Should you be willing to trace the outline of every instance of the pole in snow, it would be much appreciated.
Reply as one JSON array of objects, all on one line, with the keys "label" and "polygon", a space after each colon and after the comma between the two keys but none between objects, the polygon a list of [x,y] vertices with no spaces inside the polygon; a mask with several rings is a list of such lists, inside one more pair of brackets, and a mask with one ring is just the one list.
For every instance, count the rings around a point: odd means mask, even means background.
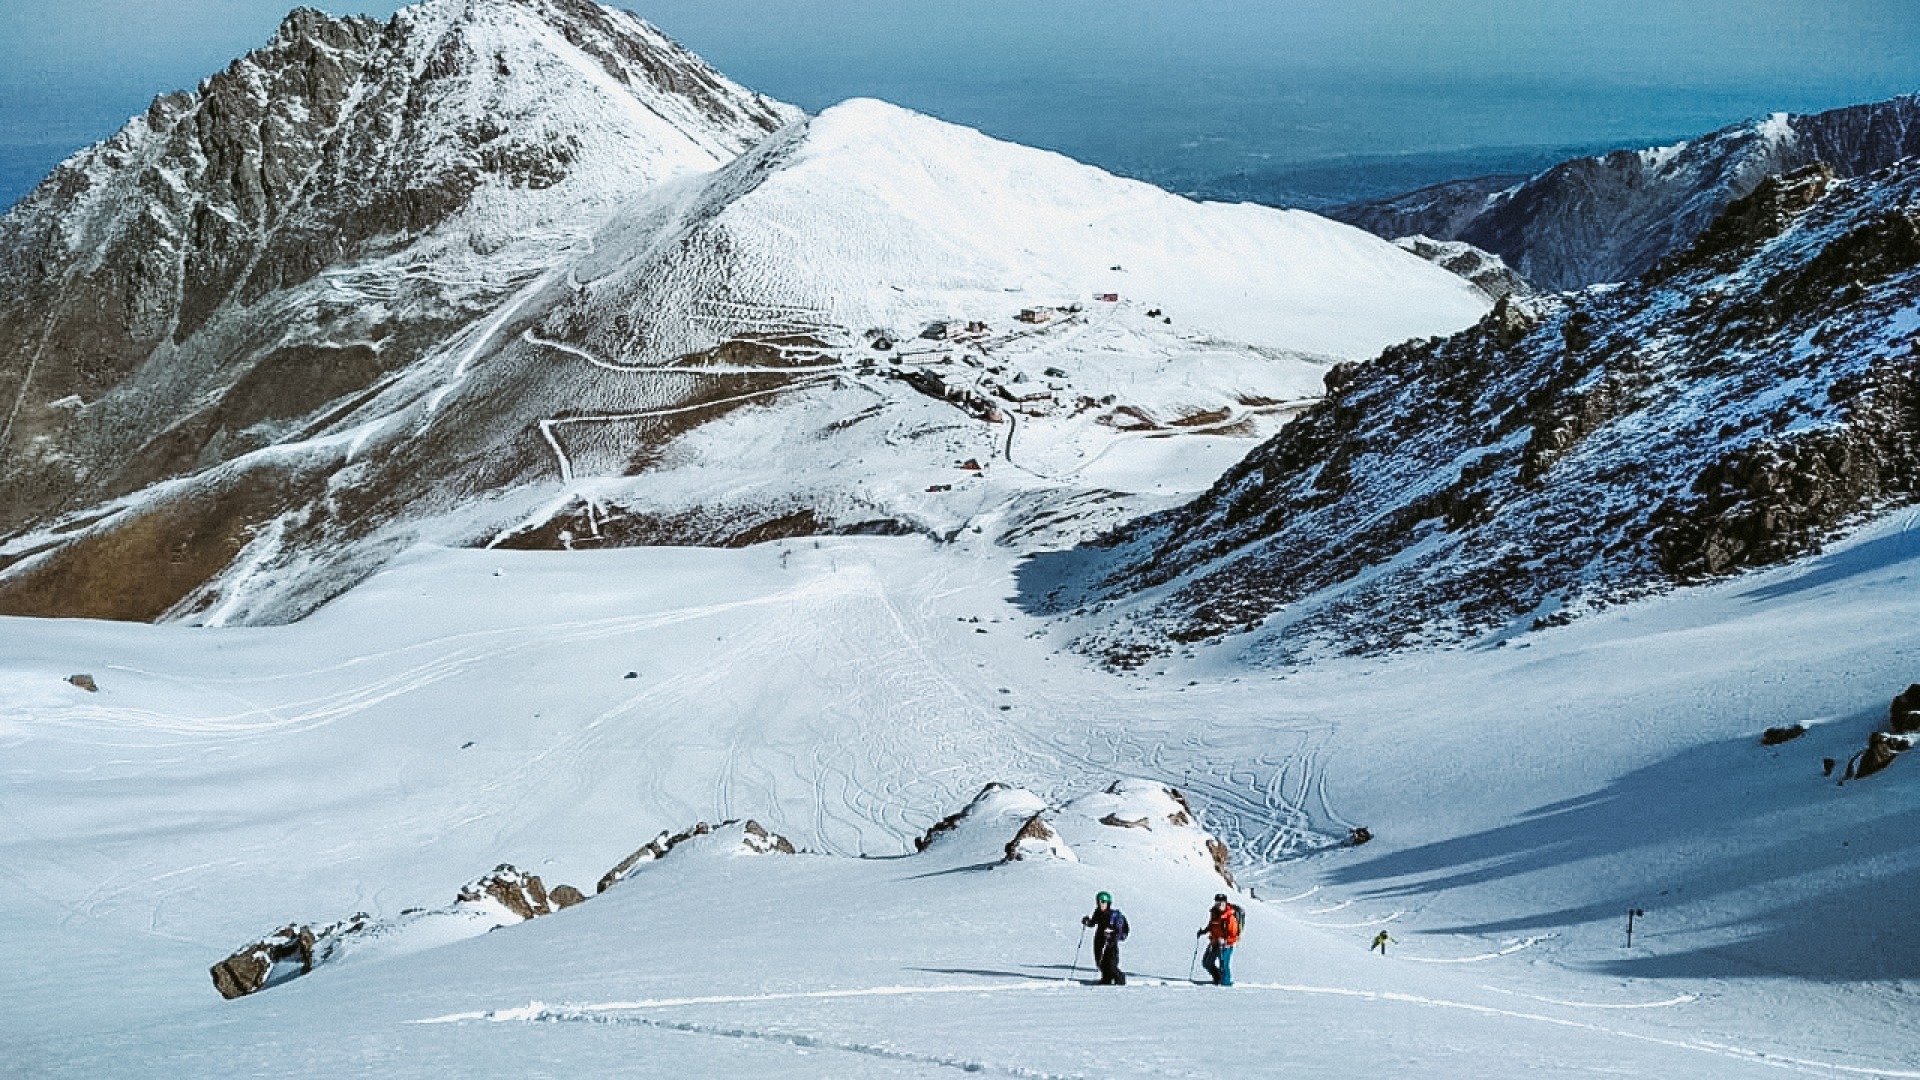
[{"label": "pole in snow", "polygon": [[1626,947],[1631,949],[1635,918],[1645,917],[1645,910],[1637,908],[1628,909],[1627,915],[1626,938]]}]

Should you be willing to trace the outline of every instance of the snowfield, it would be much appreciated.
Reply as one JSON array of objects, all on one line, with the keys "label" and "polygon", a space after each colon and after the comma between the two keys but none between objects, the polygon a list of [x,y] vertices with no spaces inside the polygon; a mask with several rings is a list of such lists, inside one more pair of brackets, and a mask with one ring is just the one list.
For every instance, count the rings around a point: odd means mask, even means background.
[{"label": "snowfield", "polygon": [[[854,538],[790,541],[738,551],[663,549],[560,553],[419,549],[310,619],[284,628],[219,630],[67,621],[0,620],[0,867],[20,888],[0,946],[0,1031],[18,1076],[444,1076],[507,1064],[533,1075],[1158,1077],[1920,1076],[1911,1017],[1920,964],[1905,912],[1919,866],[1912,763],[1837,787],[1820,760],[1851,755],[1920,666],[1920,533],[1901,515],[1806,563],[1624,608],[1495,647],[1256,672],[1222,649],[1132,676],[1105,675],[1057,647],[1064,632],[1010,606],[1015,555],[982,539]],[[728,829],[690,841],[578,907],[485,934],[437,921],[402,947],[365,949],[246,999],[221,1001],[207,967],[279,925],[445,908],[461,885],[502,862],[583,889],[660,831],[747,817],[793,840],[801,855],[741,855]],[[1172,825],[1160,785],[1182,789],[1208,831],[1229,841],[1248,923],[1230,991],[1189,984],[1196,931],[1220,882],[1193,826]],[[1133,923],[1124,990],[1074,985],[1078,919],[1107,888]],[[1031,793],[999,792],[916,855],[913,840],[995,780]],[[1039,805],[1058,836],[1003,865],[1003,847]],[[1802,740],[1762,748],[1760,730],[1793,721],[1811,726]],[[1376,837],[1360,849],[1339,842],[1359,824]],[[1381,929],[1394,937],[1384,958],[1366,949]],[[1626,909],[1646,911],[1624,947]]]}]

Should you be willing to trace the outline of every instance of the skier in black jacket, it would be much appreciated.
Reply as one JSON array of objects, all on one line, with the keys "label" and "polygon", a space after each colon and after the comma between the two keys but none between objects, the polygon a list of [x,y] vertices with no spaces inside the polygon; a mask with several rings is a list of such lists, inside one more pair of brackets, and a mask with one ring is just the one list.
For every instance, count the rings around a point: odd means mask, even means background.
[{"label": "skier in black jacket", "polygon": [[1129,928],[1126,918],[1118,909],[1113,907],[1111,893],[1103,891],[1097,894],[1095,911],[1082,919],[1083,926],[1095,928],[1094,956],[1101,973],[1099,985],[1125,985],[1126,977],[1120,967],[1119,943],[1128,937]]}]

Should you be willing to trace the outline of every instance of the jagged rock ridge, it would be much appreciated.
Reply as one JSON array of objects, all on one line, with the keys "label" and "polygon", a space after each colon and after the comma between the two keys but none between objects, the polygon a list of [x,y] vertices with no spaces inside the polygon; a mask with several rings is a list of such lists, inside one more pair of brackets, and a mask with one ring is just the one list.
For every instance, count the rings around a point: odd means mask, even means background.
[{"label": "jagged rock ridge", "polygon": [[1882,102],[1848,107],[1811,115],[1776,114],[1761,120],[1733,125],[1687,143],[1569,160],[1519,183],[1484,177],[1436,185],[1390,199],[1356,203],[1326,213],[1390,239],[1417,234],[1470,243],[1502,257],[1508,265],[1540,289],[1560,290],[1631,279],[1651,268],[1660,258],[1687,245],[1732,202],[1750,193],[1765,178],[1824,161],[1844,177],[1862,176],[1920,152],[1920,96],[1909,95]]},{"label": "jagged rock ridge", "polygon": [[1798,557],[1865,512],[1914,500],[1920,477],[1920,163],[1845,182],[1820,166],[1764,183],[1685,250],[1633,285],[1499,305],[1478,327],[1452,338],[1410,343],[1328,375],[1328,397],[1233,469],[1192,505],[1135,523],[1099,546],[1031,566],[1026,589],[1034,603],[1058,609],[1092,605],[1106,613],[1081,645],[1125,667],[1191,642],[1255,630],[1255,653],[1282,661],[1324,650],[1364,653],[1549,625],[1611,599]]}]

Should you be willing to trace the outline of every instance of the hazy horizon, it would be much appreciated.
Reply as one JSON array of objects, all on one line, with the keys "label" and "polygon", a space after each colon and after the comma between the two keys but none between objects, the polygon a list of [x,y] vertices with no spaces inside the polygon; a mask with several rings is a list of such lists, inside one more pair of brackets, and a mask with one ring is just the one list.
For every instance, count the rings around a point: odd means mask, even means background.
[{"label": "hazy horizon", "polygon": [[[852,96],[873,96],[1181,189],[1208,189],[1237,173],[1272,175],[1304,205],[1373,187],[1385,191],[1473,171],[1526,171],[1567,152],[1681,139],[1772,111],[1808,112],[1920,90],[1920,23],[1903,0],[1834,3],[1812,10],[1787,0],[1636,1],[1612,6],[1506,0],[1207,0],[1177,7],[1134,0],[1053,0],[1010,11],[982,0],[948,0],[905,7],[882,0],[830,0],[804,9],[771,0],[656,0],[638,12],[742,83],[813,111]],[[76,0],[29,14],[20,0],[0,8],[0,206],[10,205],[66,154],[109,135],[157,94],[189,87],[268,39],[289,5],[282,0],[185,0],[165,7],[122,0]],[[399,3],[324,4],[337,13],[390,14]]]}]

